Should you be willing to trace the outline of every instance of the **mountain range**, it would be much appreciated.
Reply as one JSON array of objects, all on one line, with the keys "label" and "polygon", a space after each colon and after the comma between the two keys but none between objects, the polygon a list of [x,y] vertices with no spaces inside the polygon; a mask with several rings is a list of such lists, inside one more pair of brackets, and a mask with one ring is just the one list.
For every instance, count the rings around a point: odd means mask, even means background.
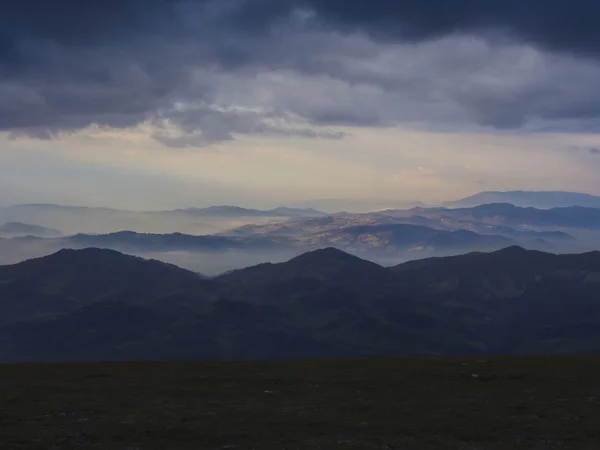
[{"label": "mountain range", "polygon": [[[201,216],[217,216],[226,217],[231,216],[246,217],[316,217],[328,214],[311,208],[302,208],[280,207],[267,210],[252,209],[229,205],[223,205],[221,206],[213,206],[202,208],[189,208],[159,211],[140,211],[149,214],[155,213],[158,214],[167,214],[171,213]],[[137,211],[129,211],[110,208],[60,205],[54,204],[22,204],[2,208],[2,214],[15,214],[33,212],[57,212],[61,213],[96,212],[119,213],[127,212],[132,213]]]},{"label": "mountain range", "polygon": [[25,204],[13,206],[0,207],[0,222],[14,222],[38,224],[47,228],[60,230],[67,235],[79,233],[109,233],[128,229],[149,233],[169,233],[176,232],[192,234],[212,234],[226,229],[251,223],[262,223],[284,221],[290,218],[319,217],[327,214],[308,208],[296,208],[280,207],[268,210],[251,209],[234,206],[213,206],[205,208],[192,208],[158,211],[133,211],[105,208],[48,204]]},{"label": "mountain range", "polygon": [[171,265],[101,249],[63,250],[50,256],[0,268],[0,361],[164,360],[177,359],[358,357],[392,355],[576,353],[600,351],[600,252],[559,256],[512,246],[495,252],[419,260],[387,268],[332,248],[318,249],[279,264],[267,263],[235,271],[210,279]]},{"label": "mountain range", "polygon": [[237,236],[254,236],[258,235],[281,236],[298,236],[312,233],[358,226],[375,226],[401,224],[419,225],[442,230],[469,230],[487,234],[501,234],[508,233],[515,237],[518,233],[525,233],[532,237],[537,233],[543,233],[536,236],[559,237],[555,232],[561,229],[571,229],[594,230],[600,229],[600,208],[592,208],[575,206],[546,209],[539,209],[531,207],[519,207],[506,203],[495,203],[466,208],[426,208],[420,207],[407,210],[383,210],[371,213],[356,214],[340,213],[314,218],[298,218],[276,223],[258,224],[249,224],[219,233],[220,235]]},{"label": "mountain range", "polygon": [[594,208],[600,208],[600,196],[573,192],[555,191],[522,191],[491,191],[483,192],[455,201],[445,202],[443,206],[451,208],[467,208],[492,203],[509,203],[516,206],[529,207],[534,207],[544,209],[559,207],[580,206]]},{"label": "mountain range", "polygon": [[176,213],[200,217],[281,217],[285,218],[298,217],[320,217],[328,214],[312,208],[301,208],[279,207],[273,209],[267,210],[249,209],[236,206],[212,206],[205,208],[193,208],[179,209],[171,211],[162,211],[163,214]]},{"label": "mountain range", "polygon": [[[149,211],[130,211],[111,208],[42,204],[28,204],[0,207],[0,223],[11,223],[34,224],[54,231],[59,230],[66,235],[81,233],[94,234],[106,234],[124,230],[130,230],[142,233],[179,233],[197,235],[215,234],[248,225],[271,225],[297,219],[301,220],[344,215],[355,216],[360,214],[344,213],[339,203],[340,209],[332,208],[336,201],[299,203],[302,207],[283,206],[270,209],[255,209],[229,205]],[[531,206],[544,209],[579,206],[586,208],[600,207],[599,197],[579,193],[514,191],[510,192],[485,192],[460,200],[430,207],[418,202],[380,201],[363,201],[360,206],[348,210],[360,210],[362,214],[393,213],[413,217],[413,225],[431,226],[431,223],[417,223],[417,216],[421,210],[428,217],[445,211],[446,216],[459,214],[446,211],[456,209],[463,210],[491,204],[508,204],[524,207]],[[478,222],[474,219],[462,218],[473,222]],[[319,210],[322,205],[327,212]],[[543,226],[553,222],[549,219]],[[458,228],[466,228],[461,223]],[[471,229],[476,232],[481,230]]]},{"label": "mountain range", "polygon": [[[212,274],[240,267],[260,261],[281,261],[307,251],[330,246],[373,260],[392,263],[417,258],[458,254],[468,251],[487,251],[527,242],[530,248],[549,248],[554,245],[543,239],[532,240],[528,239],[518,240],[500,235],[475,233],[467,230],[449,231],[408,224],[392,224],[388,225],[370,225],[333,228],[323,231],[294,236],[262,234],[248,236],[206,235],[197,236],[178,233],[163,234],[138,233],[130,231],[96,235],[82,234],[52,239],[43,239],[31,237],[0,241],[0,262],[4,258],[5,263],[17,262],[22,259],[10,259],[11,255],[42,256],[61,249],[82,249],[90,247],[115,250],[126,253],[176,263],[190,269]],[[223,260],[222,264],[214,264],[216,260]]]},{"label": "mountain range", "polygon": [[171,234],[142,234],[128,231],[101,235],[90,235],[80,234],[59,240],[59,244],[68,247],[82,248],[92,246],[133,252],[156,251],[177,251],[266,250],[311,249],[334,245],[340,248],[362,253],[382,250],[386,252],[398,253],[411,250],[450,251],[456,248],[473,248],[481,250],[493,248],[497,249],[516,243],[511,239],[496,235],[482,235],[469,231],[453,231],[439,230],[421,226],[402,224],[357,226],[308,234],[304,236],[281,236],[257,235],[244,237],[228,236],[194,236],[177,233]]},{"label": "mountain range", "polygon": [[59,230],[51,229],[45,227],[17,222],[8,222],[0,226],[0,237],[7,238],[31,236],[42,237],[58,237],[63,235]]},{"label": "mountain range", "polygon": [[[530,249],[559,253],[583,252],[597,249],[600,236],[600,208],[568,207],[547,209],[525,208],[507,204],[488,204],[469,208],[414,208],[407,210],[384,210],[365,214],[340,213],[317,217],[270,218],[258,217],[249,218],[256,224],[246,224],[213,234],[176,233],[150,233],[131,231],[121,231],[109,233],[82,233],[56,238],[42,239],[32,236],[0,241],[0,263],[9,264],[33,257],[47,255],[62,248],[80,249],[90,247],[110,249],[145,257],[155,258],[210,275],[264,261],[280,262],[304,252],[324,247],[333,247],[386,265],[433,256],[449,256],[474,251],[491,251],[515,245]],[[214,207],[211,214],[226,214],[218,207]],[[233,214],[237,214],[237,208],[225,207]],[[318,214],[310,211],[306,214]]]}]

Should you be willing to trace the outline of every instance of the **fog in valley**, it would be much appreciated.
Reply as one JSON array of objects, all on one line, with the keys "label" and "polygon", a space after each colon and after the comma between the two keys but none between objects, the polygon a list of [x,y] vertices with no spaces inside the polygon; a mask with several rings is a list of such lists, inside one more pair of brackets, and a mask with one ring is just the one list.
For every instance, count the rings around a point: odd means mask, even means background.
[{"label": "fog in valley", "polygon": [[517,207],[502,203],[463,208],[418,208],[402,210],[389,210],[358,214],[348,213],[327,214],[316,210],[283,207],[270,210],[256,210],[233,206],[182,209],[169,211],[130,211],[114,209],[36,204],[0,208],[0,265],[14,264],[28,259],[45,256],[64,248],[80,249],[90,247],[105,248],[145,258],[163,261],[208,276],[267,262],[278,263],[318,248],[334,247],[384,266],[392,266],[403,262],[431,257],[449,256],[478,251],[491,251],[512,246],[554,253],[579,253],[600,249],[600,209],[574,206],[549,210]]},{"label": "fog in valley", "polygon": [[104,208],[93,208],[51,205],[21,205],[10,207],[0,208],[0,224],[14,222],[36,225],[52,229],[60,230],[65,236],[79,233],[100,234],[127,230],[143,233],[182,233],[194,235],[212,234],[251,223],[260,224],[285,220],[285,217],[261,217],[257,215],[252,217],[198,216],[194,214],[194,210],[154,211],[132,211]]}]

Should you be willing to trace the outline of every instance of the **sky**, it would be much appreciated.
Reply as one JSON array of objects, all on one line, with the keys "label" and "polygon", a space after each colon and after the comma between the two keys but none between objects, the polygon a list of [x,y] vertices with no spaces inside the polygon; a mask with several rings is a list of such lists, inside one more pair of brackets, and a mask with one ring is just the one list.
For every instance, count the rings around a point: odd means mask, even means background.
[{"label": "sky", "polygon": [[316,199],[348,199],[432,203],[459,198],[486,190],[565,190],[600,194],[600,27],[600,2],[587,0],[457,0],[87,0],[0,0],[0,204],[41,202],[140,209],[229,204],[257,207],[303,204]]}]

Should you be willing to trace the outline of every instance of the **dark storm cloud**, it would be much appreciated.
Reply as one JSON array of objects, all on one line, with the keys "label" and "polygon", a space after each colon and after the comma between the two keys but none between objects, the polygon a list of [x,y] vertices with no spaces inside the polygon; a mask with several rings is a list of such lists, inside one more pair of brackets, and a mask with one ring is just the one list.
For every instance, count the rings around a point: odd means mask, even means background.
[{"label": "dark storm cloud", "polygon": [[[436,64],[424,65],[420,72],[401,73],[380,63],[380,54],[388,47],[401,42],[426,42],[444,37],[467,35],[504,36],[509,42],[524,41],[550,51],[594,56],[600,53],[600,36],[595,19],[600,16],[600,3],[590,1],[536,0],[199,0],[0,0],[0,130],[46,138],[94,125],[123,128],[146,122],[156,125],[155,138],[168,145],[183,147],[232,139],[236,133],[274,134],[324,138],[340,138],[335,131],[321,130],[320,126],[387,126],[406,121],[446,121],[462,114],[471,123],[500,128],[520,128],[532,117],[554,120],[600,117],[600,87],[593,81],[596,71],[585,67],[575,74],[588,83],[571,89],[571,72],[545,75],[543,80],[516,87],[509,85],[492,90],[475,82],[462,91],[456,86],[469,82],[472,61],[455,54],[454,49],[425,49],[408,57],[417,59],[430,50]],[[246,109],[237,107],[239,99],[227,94],[231,86],[262,73],[279,71],[292,80],[288,88],[260,109],[251,109],[256,98],[246,98]],[[320,90],[304,78],[309,77],[323,83],[340,82],[328,90]],[[270,92],[275,87],[250,85],[248,90]],[[166,129],[169,124],[179,128],[182,134],[173,136]],[[225,73],[238,78],[222,87]],[[308,89],[294,95],[294,89]]]},{"label": "dark storm cloud", "polygon": [[205,16],[224,24],[249,31],[262,32],[273,24],[298,12],[314,12],[318,21],[330,26],[359,28],[374,34],[410,37],[418,39],[458,32],[467,32],[490,28],[506,29],[527,39],[546,45],[575,50],[597,50],[600,46],[597,19],[600,14],[600,4],[594,0],[574,0],[567,3],[563,0],[373,0],[221,0],[217,2],[209,0],[92,0],[83,2],[75,0],[5,0],[1,2],[3,14],[0,23],[5,30],[20,30],[20,34],[72,43],[119,36],[144,29],[153,30],[160,26],[168,27],[171,20],[181,20],[180,13],[200,9]]},{"label": "dark storm cloud", "polygon": [[[307,126],[303,127],[298,126],[298,118],[290,117],[287,113],[263,112],[230,109],[226,110],[218,109],[205,104],[177,111],[169,111],[165,113],[165,122],[156,122],[157,128],[153,135],[156,140],[168,146],[177,148],[198,147],[205,146],[215,142],[234,140],[235,138],[232,133],[257,134],[266,134],[289,137],[293,136],[309,138],[336,139],[342,138],[345,134],[338,132],[315,130]],[[160,126],[165,123],[172,122],[178,125],[180,133],[175,136],[170,135],[168,127]]]},{"label": "dark storm cloud", "polygon": [[[1,3],[3,13],[0,17],[0,24],[5,32],[5,40],[10,37],[23,38],[32,37],[47,39],[65,44],[87,44],[103,39],[110,39],[139,31],[140,27],[151,29],[166,18],[172,15],[177,2],[169,0],[93,0],[84,2],[75,0],[22,0],[18,1],[4,0]],[[205,3],[199,0],[196,3]]]},{"label": "dark storm cloud", "polygon": [[597,19],[600,15],[600,3],[594,0],[575,0],[568,2],[561,0],[414,0],[307,0],[300,2],[316,12],[323,21],[343,27],[359,29],[382,36],[397,36],[416,39],[432,38],[454,33],[465,33],[480,32],[487,29],[503,31],[545,47],[577,52],[596,53],[600,52],[600,34],[597,24]]}]

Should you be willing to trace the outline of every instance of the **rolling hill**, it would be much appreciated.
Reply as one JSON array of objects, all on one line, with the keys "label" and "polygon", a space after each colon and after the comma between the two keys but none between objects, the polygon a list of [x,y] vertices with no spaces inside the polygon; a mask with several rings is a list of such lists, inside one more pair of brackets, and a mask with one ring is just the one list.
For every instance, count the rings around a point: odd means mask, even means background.
[{"label": "rolling hill", "polygon": [[110,250],[91,249],[62,251],[50,256],[0,268],[0,361],[48,361],[247,358],[294,358],[461,354],[587,353],[600,351],[600,253],[554,255],[513,246],[491,253],[474,253],[451,257],[427,259],[386,268],[332,248],[313,251],[279,264],[263,264],[209,279],[171,265],[124,255]]}]

